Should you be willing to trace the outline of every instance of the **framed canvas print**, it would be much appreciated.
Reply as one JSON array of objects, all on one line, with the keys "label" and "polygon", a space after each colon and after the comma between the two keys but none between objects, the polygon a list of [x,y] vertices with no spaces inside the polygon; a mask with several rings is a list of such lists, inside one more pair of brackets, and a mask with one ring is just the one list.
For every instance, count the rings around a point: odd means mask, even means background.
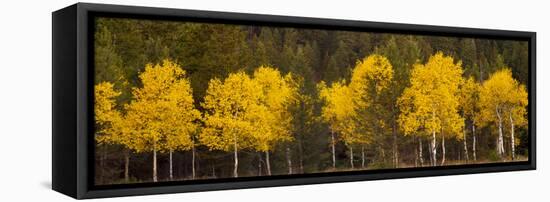
[{"label": "framed canvas print", "polygon": [[53,189],[75,198],[89,198],[322,183],[526,170],[536,169],[535,128],[535,89],[536,33],[529,32],[448,27],[218,12],[78,3],[53,13]]}]

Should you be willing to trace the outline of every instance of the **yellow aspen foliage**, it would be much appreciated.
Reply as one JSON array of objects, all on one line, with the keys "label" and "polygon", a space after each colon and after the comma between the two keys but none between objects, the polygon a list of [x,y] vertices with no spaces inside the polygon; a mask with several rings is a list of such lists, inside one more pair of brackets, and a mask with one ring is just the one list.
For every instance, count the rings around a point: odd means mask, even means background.
[{"label": "yellow aspen foliage", "polygon": [[255,84],[260,86],[261,92],[257,105],[252,108],[249,114],[253,119],[257,120],[254,125],[257,130],[253,134],[256,144],[256,150],[264,152],[272,150],[275,143],[293,140],[291,124],[292,122],[292,116],[289,108],[296,100],[297,88],[290,73],[283,77],[278,70],[271,67],[266,67],[262,66],[255,70],[253,80]]},{"label": "yellow aspen foliage", "polygon": [[331,128],[336,129],[339,124],[337,123],[344,120],[353,113],[353,100],[351,99],[352,93],[348,86],[345,83],[345,81],[338,81],[340,82],[335,82],[328,88],[324,82],[319,83],[319,96],[325,103],[322,108],[321,115],[324,121],[325,121],[331,125]]},{"label": "yellow aspen foliage", "polygon": [[161,99],[165,101],[161,102],[167,110],[164,112],[163,117],[164,122],[163,131],[165,135],[161,151],[169,151],[180,150],[185,151],[191,149],[195,143],[193,142],[192,137],[198,130],[198,125],[195,120],[200,119],[201,114],[194,106],[194,101],[192,95],[192,91],[190,83],[187,79],[181,79],[176,81]]},{"label": "yellow aspen foliage", "polygon": [[95,138],[98,144],[118,144],[117,137],[120,131],[116,129],[121,120],[121,113],[117,110],[116,105],[116,99],[121,93],[114,90],[114,85],[109,82],[103,82],[95,85],[94,89],[95,105],[94,109],[95,119],[97,125]]},{"label": "yellow aspen foliage", "polygon": [[469,77],[469,78],[464,80],[463,84],[462,84],[460,92],[461,92],[460,103],[462,109],[463,109],[465,117],[474,117],[476,112],[478,111],[477,108],[478,108],[477,103],[479,100],[479,95],[480,87],[481,87],[479,83],[477,83],[473,77]]},{"label": "yellow aspen foliage", "polygon": [[526,86],[521,84],[521,85],[517,86],[515,93],[517,97],[516,99],[515,106],[512,106],[509,113],[511,114],[515,127],[527,127],[528,125],[527,115],[528,97],[528,93],[526,89]]},{"label": "yellow aspen foliage", "polygon": [[127,126],[135,129],[135,138],[133,142],[132,148],[138,152],[144,152],[153,150],[162,151],[181,149],[186,150],[190,148],[192,143],[190,136],[196,129],[195,121],[199,116],[199,112],[193,106],[193,101],[191,88],[188,80],[185,76],[185,71],[175,63],[165,59],[162,64],[147,64],[144,71],[139,76],[142,86],[138,88],[133,89],[134,100],[127,107],[127,121],[131,123]]},{"label": "yellow aspen foliage", "polygon": [[393,77],[393,68],[389,60],[385,57],[377,54],[373,54],[363,59],[362,61],[358,61],[354,69],[353,70],[350,85],[356,95],[361,96],[369,96],[371,100],[375,96],[379,94],[384,90],[390,87]]},{"label": "yellow aspen foliage", "polygon": [[325,103],[322,107],[321,112],[321,116],[324,121],[329,124],[332,132],[336,132],[340,134],[340,139],[344,140],[347,144],[351,144],[358,138],[353,136],[355,128],[355,124],[351,120],[355,113],[353,98],[353,93],[350,88],[350,87],[345,84],[345,81],[338,81],[340,82],[335,82],[328,88],[324,82],[319,83],[319,96]]},{"label": "yellow aspen foliage", "polygon": [[254,84],[254,82],[248,75],[243,72],[238,73],[230,74],[223,82],[218,79],[213,79],[209,82],[209,86],[207,90],[205,99],[201,106],[206,110],[203,119],[205,126],[200,136],[201,143],[212,149],[230,151],[236,148],[241,149],[252,147],[252,141],[251,134],[254,129],[252,124],[253,120],[248,119],[247,111],[256,106],[257,101],[261,95],[261,91],[260,86]]},{"label": "yellow aspen foliage", "polygon": [[480,89],[480,95],[479,102],[481,118],[479,122],[480,126],[484,126],[490,123],[498,123],[498,113],[511,113],[518,116],[516,119],[517,124],[526,123],[526,107],[528,103],[528,97],[526,87],[513,78],[510,69],[506,68],[492,74],[489,79],[484,82]]},{"label": "yellow aspen foliage", "polygon": [[398,100],[401,112],[398,121],[406,135],[416,134],[428,134],[434,131],[440,132],[443,129],[453,134],[460,134],[464,124],[463,119],[458,113],[459,105],[459,87],[462,81],[462,71],[461,62],[454,63],[453,58],[449,56],[445,56],[440,51],[431,57],[426,64],[414,64],[410,79],[410,86],[405,89],[402,95]]},{"label": "yellow aspen foliage", "polygon": [[[393,78],[393,68],[387,57],[375,54],[364,58],[362,61],[358,61],[352,73],[351,81],[348,86],[345,81],[335,82],[329,87],[322,81],[319,86],[320,98],[326,102],[323,107],[321,116],[325,122],[329,123],[332,131],[339,133],[341,139],[346,145],[351,146],[354,144],[361,144],[368,143],[370,139],[368,135],[372,132],[372,128],[367,128],[372,124],[364,124],[368,123],[385,125],[378,120],[375,120],[371,115],[372,110],[366,110],[373,102],[376,97],[390,86]],[[366,119],[372,118],[371,121]]]}]

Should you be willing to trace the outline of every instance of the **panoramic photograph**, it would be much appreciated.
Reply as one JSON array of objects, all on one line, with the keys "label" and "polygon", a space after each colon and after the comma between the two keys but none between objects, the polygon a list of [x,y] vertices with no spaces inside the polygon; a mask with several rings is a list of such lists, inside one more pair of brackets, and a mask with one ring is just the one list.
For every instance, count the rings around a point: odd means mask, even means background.
[{"label": "panoramic photograph", "polygon": [[528,161],[529,151],[528,87],[529,81],[529,45],[527,41],[386,33],[304,28],[104,17],[96,17],[93,40],[94,98],[94,185],[128,184],[310,174],[465,165],[475,166],[485,164]]}]

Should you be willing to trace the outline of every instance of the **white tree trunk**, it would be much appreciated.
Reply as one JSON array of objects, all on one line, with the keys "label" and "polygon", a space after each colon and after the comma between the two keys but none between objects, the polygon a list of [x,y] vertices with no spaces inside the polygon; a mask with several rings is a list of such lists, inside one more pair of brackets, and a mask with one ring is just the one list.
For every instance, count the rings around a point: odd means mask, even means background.
[{"label": "white tree trunk", "polygon": [[348,147],[350,148],[350,164],[352,169],[354,169],[354,165],[353,152],[353,147],[352,146]]},{"label": "white tree trunk", "polygon": [[271,173],[270,160],[270,156],[269,151],[267,151],[265,152],[266,158],[266,163],[267,175],[269,175],[270,177]]},{"label": "white tree trunk", "polygon": [[472,139],[473,137],[472,144],[473,160],[476,161],[477,161],[476,150],[476,137],[475,126],[475,122],[473,122],[472,125]]},{"label": "white tree trunk", "polygon": [[432,166],[433,164],[433,160],[432,151],[431,144],[432,146],[431,138],[428,142],[428,149],[429,165]]},{"label": "white tree trunk", "polygon": [[512,115],[512,113],[510,113],[509,118],[510,118],[510,122],[511,130],[510,129],[511,135],[511,152],[512,160],[515,160],[515,145],[514,128],[514,123]]},{"label": "white tree trunk", "polygon": [[335,138],[334,133],[331,128],[331,138],[332,154],[332,165],[335,170],[336,165],[335,152]]},{"label": "white tree trunk", "polygon": [[436,147],[436,134],[435,130],[432,131],[432,135],[431,152],[431,162],[432,166],[436,166],[437,162],[436,156],[437,152]]},{"label": "white tree trunk", "polygon": [[235,134],[234,136],[234,170],[233,175],[236,179],[238,176],[238,149],[237,138]]},{"label": "white tree trunk", "polygon": [[415,167],[419,167],[419,160],[418,156],[419,158],[418,147],[416,145],[416,136],[413,136],[413,143],[412,143],[414,147],[414,151],[415,161],[414,160],[415,164]]},{"label": "white tree trunk", "polygon": [[156,142],[153,142],[153,182],[157,182],[157,157]]},{"label": "white tree trunk", "polygon": [[365,158],[364,145],[362,145],[361,150],[361,156],[362,158],[361,163],[361,167],[364,168],[365,168]]},{"label": "white tree trunk", "polygon": [[504,153],[505,153],[503,141],[503,131],[502,120],[501,113],[498,109],[498,106],[496,109],[496,113],[499,121],[498,122],[498,128],[499,134],[497,142],[497,151],[501,159],[502,158],[503,158]]},{"label": "white tree trunk", "polygon": [[466,127],[464,127],[463,132],[464,136],[463,137],[464,141],[463,139],[464,147],[464,152],[466,161],[469,162],[469,157],[467,143],[467,131]]},{"label": "white tree trunk", "polygon": [[445,138],[442,132],[442,158],[441,165],[444,165],[445,164],[446,156],[445,140]]},{"label": "white tree trunk", "polygon": [[171,149],[169,152],[169,174],[170,180],[173,180],[173,152]]},{"label": "white tree trunk", "polygon": [[[436,130],[434,129],[432,129],[432,135],[431,152],[431,164],[432,166],[436,166],[437,164],[437,158],[436,138]],[[432,119],[435,119],[436,117],[435,111],[432,111]]]},{"label": "white tree trunk", "polygon": [[287,167],[288,165],[288,174],[293,174],[292,166],[292,162],[291,155],[290,147],[287,146],[286,149]]},{"label": "white tree trunk", "polygon": [[423,166],[424,166],[423,151],[423,145],[422,140],[419,136],[419,155],[420,165]]}]

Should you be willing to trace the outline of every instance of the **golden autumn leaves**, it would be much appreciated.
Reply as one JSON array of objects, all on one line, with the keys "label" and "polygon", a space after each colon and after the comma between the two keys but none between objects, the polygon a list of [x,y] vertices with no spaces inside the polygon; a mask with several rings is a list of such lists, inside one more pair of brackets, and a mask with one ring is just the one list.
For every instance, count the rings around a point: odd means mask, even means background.
[{"label": "golden autumn leaves", "polygon": [[[436,147],[437,135],[442,135],[442,146],[446,137],[457,137],[462,134],[462,129],[464,126],[464,120],[459,113],[459,101],[460,96],[459,91],[462,80],[463,70],[461,66],[461,62],[455,63],[453,58],[439,53],[430,58],[426,64],[415,64],[411,73],[410,80],[410,86],[406,88],[398,101],[401,111],[401,113],[398,120],[405,134],[421,134],[431,136],[431,158],[432,166],[436,165],[436,157],[437,151]],[[443,152],[442,165],[445,160]]]},{"label": "golden autumn leaves", "polygon": [[[336,138],[334,133],[338,133],[340,138],[349,148],[351,153],[350,157],[353,158],[353,145],[364,145],[369,143],[369,139],[373,132],[370,128],[377,121],[375,117],[368,115],[369,111],[363,110],[370,107],[371,103],[379,94],[390,86],[393,76],[393,69],[388,59],[380,55],[375,54],[368,57],[363,60],[358,62],[352,73],[351,81],[347,85],[345,80],[335,82],[328,88],[324,82],[319,83],[319,92],[321,99],[325,101],[322,111],[321,118],[330,125],[331,133],[332,165],[334,169],[336,167],[335,150]],[[353,169],[353,159],[350,159],[350,163]]]},{"label": "golden autumn leaves", "polygon": [[[436,144],[440,138],[442,147],[441,164],[445,164],[445,139],[452,138],[464,141],[464,155],[468,156],[466,141],[466,121],[472,122],[472,135],[475,135],[475,126],[485,126],[489,124],[495,124],[499,127],[498,144],[498,153],[502,159],[504,154],[503,137],[503,124],[508,120],[511,142],[515,146],[514,127],[526,127],[526,108],[528,98],[526,88],[513,78],[510,70],[504,66],[502,70],[496,72],[482,84],[477,83],[473,78],[463,78],[463,69],[460,62],[455,63],[453,58],[436,52],[425,64],[417,64],[413,65],[408,84],[396,102],[400,112],[397,121],[401,131],[406,135],[412,135],[422,138],[426,137],[431,140],[430,162],[432,166],[438,165]],[[321,98],[325,103],[322,109],[321,117],[329,124],[331,133],[332,167],[336,168],[335,147],[336,141],[342,140],[349,149],[350,153],[350,166],[354,168],[353,151],[354,146],[364,147],[371,143],[372,136],[377,132],[374,128],[384,128],[385,124],[379,118],[375,103],[381,94],[394,86],[392,64],[383,56],[374,54],[358,62],[353,70],[349,84],[344,80],[332,83],[328,88],[324,82],[319,83],[319,93]],[[476,158],[475,141],[473,148],[474,161]],[[511,157],[515,157],[514,146],[512,146]],[[339,138],[335,137],[336,132]]]},{"label": "golden autumn leaves", "polygon": [[292,140],[291,121],[292,117],[289,111],[290,105],[294,102],[297,95],[297,87],[290,74],[282,76],[279,71],[270,67],[259,67],[254,72],[252,77],[242,72],[231,74],[223,81],[216,79],[212,79],[207,90],[205,100],[202,106],[205,110],[204,117],[204,128],[199,138],[201,143],[211,149],[234,152],[234,177],[238,177],[238,150],[251,148],[257,151],[264,152],[266,156],[267,171],[270,175],[269,153],[277,143]]},{"label": "golden autumn leaves", "polygon": [[[234,176],[238,177],[238,150],[251,148],[265,153],[268,161],[270,151],[276,143],[292,140],[290,125],[291,117],[288,108],[295,98],[297,91],[297,87],[290,74],[282,76],[278,70],[270,67],[258,67],[252,77],[243,72],[231,74],[224,80],[216,79],[210,80],[204,102],[200,104],[204,111],[203,115],[195,108],[189,81],[181,67],[171,61],[165,60],[162,65],[147,65],[144,72],[139,75],[142,86],[138,88],[134,88],[132,92],[134,99],[127,105],[122,108],[125,113],[118,112],[114,100],[120,93],[115,91],[113,85],[106,82],[96,85],[95,94],[96,109],[95,107],[96,122],[99,126],[96,138],[99,143],[118,144],[136,152],[153,152],[153,181],[157,181],[156,160],[157,152],[170,153],[177,150],[186,151],[193,149],[199,142],[211,149],[235,152],[235,169]],[[198,125],[201,121],[205,125]]]},{"label": "golden autumn leaves", "polygon": [[503,131],[504,127],[509,128],[510,136],[510,141],[513,146],[511,148],[511,155],[512,159],[515,159],[515,147],[518,142],[515,138],[514,129],[517,127],[525,127],[527,124],[526,113],[527,115],[528,95],[525,86],[521,84],[516,80],[512,78],[512,73],[509,69],[505,69],[492,74],[488,80],[483,83],[479,90],[479,115],[475,116],[480,127],[481,126],[485,126],[495,122],[498,128],[497,152],[501,158],[505,154],[503,137],[504,139]]},{"label": "golden autumn leaves", "polygon": [[[526,120],[526,109],[528,97],[525,87],[513,78],[511,72],[507,67],[492,74],[489,79],[480,84],[476,83],[473,78],[464,79],[462,76],[463,72],[460,62],[454,64],[454,58],[438,53],[428,59],[428,63],[414,65],[410,78],[410,86],[405,89],[398,101],[401,112],[398,120],[402,129],[406,135],[426,136],[431,137],[431,166],[437,165],[437,151],[436,146],[438,137],[441,137],[442,153],[441,165],[445,163],[445,138],[456,138],[466,142],[465,121],[472,121],[472,134],[475,134],[475,125],[484,126],[490,123],[498,124],[499,132],[497,149],[501,158],[504,154],[504,148],[502,138],[502,116],[509,115],[512,147],[512,159],[514,159],[514,127],[525,126]],[[475,143],[473,148],[475,160]],[[467,155],[467,147],[465,146],[465,152]]]},{"label": "golden autumn leaves", "polygon": [[[95,104],[96,140],[98,144],[117,144],[132,152],[153,152],[153,181],[157,182],[157,153],[170,153],[170,171],[172,171],[172,152],[177,151],[193,151],[193,178],[195,178],[195,148],[200,144],[211,150],[220,150],[233,153],[233,176],[238,177],[239,151],[248,149],[264,153],[267,174],[271,174],[269,155],[278,144],[294,140],[293,116],[291,108],[301,102],[300,83],[291,73],[283,75],[277,68],[262,65],[249,74],[242,72],[231,73],[225,78],[214,78],[209,81],[203,103],[195,103],[191,86],[185,71],[173,62],[166,60],[161,64],[149,64],[139,75],[141,86],[132,89],[133,100],[123,106],[116,106],[116,99],[121,93],[109,81],[95,85]],[[475,126],[484,127],[490,125],[498,128],[498,142],[503,151],[503,127],[510,131],[513,145],[514,139],[514,128],[526,126],[527,93],[525,87],[513,78],[510,70],[504,67],[491,75],[489,79],[481,83],[471,78],[464,78],[461,63],[441,53],[436,53],[424,64],[413,64],[407,87],[398,98],[384,103],[393,103],[399,111],[399,116],[394,118],[400,130],[406,135],[431,139],[431,161],[433,166],[437,165],[436,144],[439,139],[443,146],[442,163],[444,163],[444,140],[450,138],[466,141],[465,123],[470,121],[475,135]],[[381,111],[379,102],[395,85],[393,65],[383,55],[373,54],[357,62],[348,81],[344,79],[328,84],[322,81],[317,86],[319,99],[323,101],[320,114],[321,120],[329,125],[331,133],[332,166],[336,169],[336,142],[341,141],[350,149],[350,166],[354,167],[353,148],[359,146],[363,149],[373,143],[373,136],[383,130],[391,130],[385,121],[381,121],[378,115]],[[476,158],[474,142],[472,157]],[[366,166],[363,153],[362,166]],[[498,151],[501,156],[505,153]]]},{"label": "golden autumn leaves", "polygon": [[98,143],[107,143],[120,145],[136,152],[153,152],[153,181],[157,181],[157,166],[156,162],[157,152],[167,152],[171,153],[176,150],[189,150],[195,146],[191,136],[196,133],[198,126],[196,120],[200,118],[200,112],[194,108],[194,102],[192,96],[192,91],[188,80],[185,76],[185,72],[176,64],[165,60],[162,65],[147,65],[144,72],[139,75],[142,87],[132,89],[133,99],[128,105],[121,107],[125,113],[119,112],[115,107],[113,98],[120,94],[114,90],[113,85],[106,82],[96,85],[95,100],[96,106],[106,106],[95,109],[96,122],[99,127],[95,130],[101,131],[108,129],[110,133],[100,133],[96,137]]}]

